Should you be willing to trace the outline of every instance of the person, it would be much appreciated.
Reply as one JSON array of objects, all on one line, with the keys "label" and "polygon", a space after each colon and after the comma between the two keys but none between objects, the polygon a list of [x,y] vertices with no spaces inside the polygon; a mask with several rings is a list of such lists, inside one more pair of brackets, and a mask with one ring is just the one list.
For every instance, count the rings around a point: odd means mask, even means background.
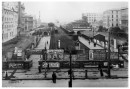
[{"label": "person", "polygon": [[49,64],[48,62],[48,71],[50,69]]},{"label": "person", "polygon": [[96,43],[94,43],[94,47],[96,47]]},{"label": "person", "polygon": [[100,62],[98,65],[98,69],[100,72],[101,77],[104,76],[103,73],[103,71],[101,67],[101,66]]},{"label": "person", "polygon": [[56,72],[53,72],[52,77],[53,84],[54,83],[56,83],[56,79],[57,77],[55,73]]}]

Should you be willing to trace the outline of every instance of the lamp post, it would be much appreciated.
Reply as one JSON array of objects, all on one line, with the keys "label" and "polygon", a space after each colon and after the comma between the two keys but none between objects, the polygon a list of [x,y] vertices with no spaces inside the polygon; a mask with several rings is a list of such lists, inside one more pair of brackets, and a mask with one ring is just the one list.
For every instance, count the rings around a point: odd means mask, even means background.
[{"label": "lamp post", "polygon": [[46,43],[45,44],[45,79],[46,77],[46,67],[47,61],[46,63],[47,58],[47,54]]},{"label": "lamp post", "polygon": [[72,57],[71,53],[72,55],[71,49],[71,47],[69,52],[70,54],[70,76],[69,87],[72,87]]},{"label": "lamp post", "polygon": [[111,44],[110,39],[110,34],[109,21],[109,15],[108,18],[108,76],[110,79],[111,75],[110,67],[111,63],[110,56],[111,55],[110,52],[110,42]]},{"label": "lamp post", "polygon": [[110,54],[111,56],[110,51],[110,30],[109,28],[108,37],[109,35],[108,42],[109,42],[108,47],[108,76],[110,79],[111,75],[110,66],[111,65]]}]

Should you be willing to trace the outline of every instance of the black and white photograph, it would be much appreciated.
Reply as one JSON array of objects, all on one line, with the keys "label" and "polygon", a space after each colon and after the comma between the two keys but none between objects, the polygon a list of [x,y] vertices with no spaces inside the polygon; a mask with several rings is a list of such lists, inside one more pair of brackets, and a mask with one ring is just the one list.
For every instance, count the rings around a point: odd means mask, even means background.
[{"label": "black and white photograph", "polygon": [[96,87],[105,88],[109,88],[113,87],[122,88],[129,88],[129,68],[128,54],[129,32],[128,27],[129,13],[129,1],[127,0],[122,1],[118,0],[114,1],[96,1],[82,0],[58,1],[48,0],[50,1],[34,0],[6,1],[2,0],[1,3],[1,19],[1,34],[2,52],[1,58],[2,62],[1,66],[2,78],[2,88],[9,88],[13,87],[18,88],[30,87],[51,88],[58,88],[56,87],[65,88],[98,88]]}]

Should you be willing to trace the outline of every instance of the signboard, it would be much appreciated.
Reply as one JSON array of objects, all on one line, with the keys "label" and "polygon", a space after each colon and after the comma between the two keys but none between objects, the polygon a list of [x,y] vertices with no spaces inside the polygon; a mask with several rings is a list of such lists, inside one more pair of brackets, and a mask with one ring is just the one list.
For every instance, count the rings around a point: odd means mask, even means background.
[{"label": "signboard", "polygon": [[105,60],[106,58],[106,50],[104,49],[94,49],[93,52],[93,60]]},{"label": "signboard", "polygon": [[77,61],[78,60],[89,60],[89,50],[83,50],[83,52],[81,53],[76,54],[78,55]]},{"label": "signboard", "polygon": [[83,64],[85,68],[90,67],[98,67],[98,62],[94,61],[87,61],[83,63]]},{"label": "signboard", "polygon": [[104,62],[104,66],[108,66],[108,62]]},{"label": "signboard", "polygon": [[[72,61],[76,61],[78,59],[78,55],[71,55],[71,59]],[[70,61],[70,55],[66,54],[64,54],[64,60],[69,61]]]},{"label": "signboard", "polygon": [[52,68],[59,68],[60,67],[60,63],[58,62],[43,62],[43,63],[42,67],[45,68],[49,68],[47,67]]},{"label": "signboard", "polygon": [[59,49],[57,50],[47,50],[47,60],[63,60],[64,56],[63,57],[64,51],[65,50]]},{"label": "signboard", "polygon": [[118,52],[111,52],[110,55],[111,53],[110,58],[111,59],[118,59]]},{"label": "signboard", "polygon": [[34,50],[30,50],[28,51],[29,55],[30,53],[33,54],[42,54],[42,50],[40,49],[36,49]]},{"label": "signboard", "polygon": [[[60,66],[61,64],[60,68],[69,68],[70,66],[70,61],[62,61],[64,62],[60,62]],[[72,61],[71,64],[72,62],[72,68],[82,68],[82,64],[80,62],[76,61]]]},{"label": "signboard", "polygon": [[23,68],[24,67],[23,63],[9,63],[8,67],[9,65],[9,68]]},{"label": "signboard", "polygon": [[22,56],[22,49],[18,49],[17,54],[17,56]]},{"label": "signboard", "polygon": [[[118,52],[111,52],[110,54],[110,58],[111,60],[116,59],[118,59]],[[108,51],[107,53],[107,59],[108,57]]]}]

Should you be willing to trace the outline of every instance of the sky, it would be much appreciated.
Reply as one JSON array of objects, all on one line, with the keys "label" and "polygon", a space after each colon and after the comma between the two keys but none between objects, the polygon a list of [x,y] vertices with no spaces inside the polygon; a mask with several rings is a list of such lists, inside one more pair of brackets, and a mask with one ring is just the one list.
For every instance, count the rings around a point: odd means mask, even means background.
[{"label": "sky", "polygon": [[35,16],[37,19],[39,16],[39,11],[40,13],[40,17],[42,22],[54,22],[59,21],[61,23],[66,23],[71,22],[75,20],[78,20],[82,18],[82,13],[90,12],[97,13],[104,13],[102,12],[110,9],[116,9],[124,7],[128,7],[128,2],[84,2],[86,1],[82,2],[78,2],[70,1],[72,2],[67,1],[62,2],[58,1],[54,2],[50,1],[52,2],[43,1],[45,2],[40,1],[42,2],[33,2],[29,1],[31,2],[21,2],[24,3],[25,8],[25,12],[30,15]]}]

